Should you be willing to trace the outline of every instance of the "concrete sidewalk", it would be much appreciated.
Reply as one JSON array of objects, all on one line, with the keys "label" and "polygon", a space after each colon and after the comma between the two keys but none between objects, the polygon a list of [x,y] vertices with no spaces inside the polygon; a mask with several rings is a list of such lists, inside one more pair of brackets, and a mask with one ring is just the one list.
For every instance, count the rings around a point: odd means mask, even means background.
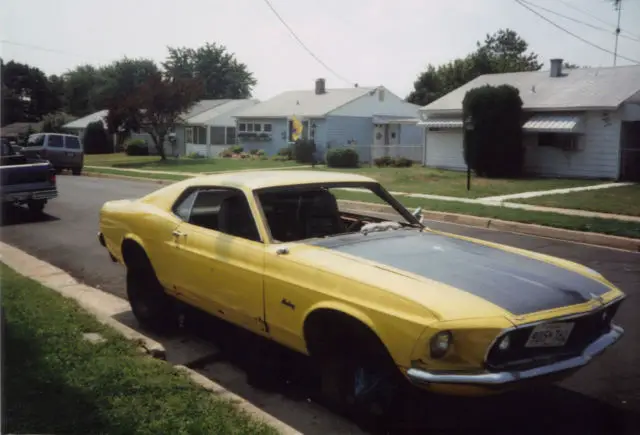
[{"label": "concrete sidewalk", "polygon": [[129,168],[125,168],[97,166],[86,166],[83,168],[103,170],[129,172],[134,173],[155,174],[174,175],[178,176],[193,177],[205,175],[230,173],[239,172],[265,171],[268,170],[285,170],[307,168],[313,167],[310,165],[291,166],[253,169],[245,169],[231,170],[208,172],[198,172],[176,171],[152,170]]}]

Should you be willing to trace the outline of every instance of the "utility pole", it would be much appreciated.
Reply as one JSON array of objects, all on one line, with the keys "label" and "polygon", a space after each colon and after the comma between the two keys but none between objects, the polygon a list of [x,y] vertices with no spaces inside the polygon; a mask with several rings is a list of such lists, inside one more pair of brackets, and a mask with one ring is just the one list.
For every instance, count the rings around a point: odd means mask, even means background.
[{"label": "utility pole", "polygon": [[616,66],[617,60],[618,42],[621,29],[620,28],[622,4],[622,0],[614,0],[615,6],[617,8],[618,14],[616,32],[615,39],[614,58],[613,62],[613,66]]}]

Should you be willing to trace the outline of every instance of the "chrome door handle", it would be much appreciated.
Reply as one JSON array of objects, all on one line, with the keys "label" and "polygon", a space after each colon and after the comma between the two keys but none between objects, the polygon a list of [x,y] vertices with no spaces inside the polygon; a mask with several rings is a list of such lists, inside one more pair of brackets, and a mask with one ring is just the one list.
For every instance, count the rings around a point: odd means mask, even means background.
[{"label": "chrome door handle", "polygon": [[173,236],[175,237],[179,237],[184,236],[185,238],[187,234],[177,230],[174,230],[172,233]]}]

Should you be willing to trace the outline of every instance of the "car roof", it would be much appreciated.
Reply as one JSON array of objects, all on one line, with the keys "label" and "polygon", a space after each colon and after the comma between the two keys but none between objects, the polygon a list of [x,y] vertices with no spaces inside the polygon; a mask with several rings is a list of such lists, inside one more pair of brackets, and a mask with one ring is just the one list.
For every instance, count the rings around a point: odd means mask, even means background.
[{"label": "car roof", "polygon": [[188,180],[188,184],[192,186],[209,185],[232,187],[242,189],[255,190],[265,188],[284,186],[293,186],[302,184],[329,183],[378,183],[374,179],[356,174],[321,170],[302,170],[291,169],[287,170],[266,170],[244,171],[224,173],[194,177]]}]

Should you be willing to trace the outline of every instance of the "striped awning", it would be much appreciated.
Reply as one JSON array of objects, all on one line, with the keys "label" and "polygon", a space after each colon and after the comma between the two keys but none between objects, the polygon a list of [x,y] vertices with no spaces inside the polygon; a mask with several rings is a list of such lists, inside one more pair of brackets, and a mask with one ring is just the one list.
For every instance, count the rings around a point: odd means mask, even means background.
[{"label": "striped awning", "polygon": [[571,133],[581,133],[583,128],[582,117],[578,115],[546,114],[534,114],[523,126],[523,130],[526,132]]},{"label": "striped awning", "polygon": [[420,121],[417,125],[428,128],[451,129],[461,129],[463,126],[463,122],[461,119],[449,118],[430,118]]}]

